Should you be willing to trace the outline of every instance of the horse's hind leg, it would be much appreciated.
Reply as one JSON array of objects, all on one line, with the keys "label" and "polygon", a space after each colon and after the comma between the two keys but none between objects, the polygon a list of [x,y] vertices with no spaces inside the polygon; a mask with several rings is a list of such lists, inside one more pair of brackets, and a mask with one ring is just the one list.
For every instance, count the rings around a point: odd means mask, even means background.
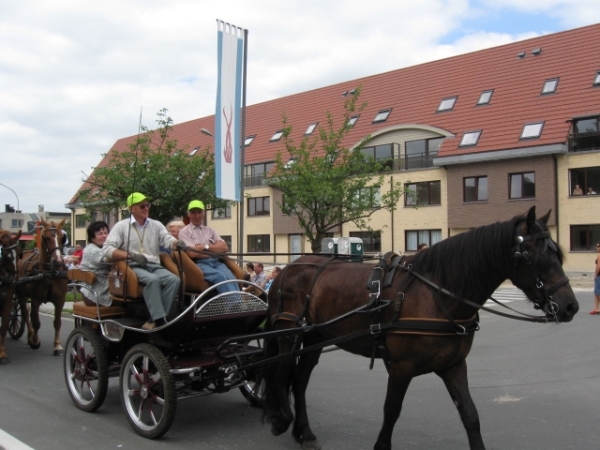
[{"label": "horse's hind leg", "polygon": [[377,441],[374,447],[375,450],[391,450],[391,440],[394,427],[400,415],[404,398],[413,376],[413,372],[412,367],[407,367],[398,363],[392,363],[389,371],[386,397],[384,405],[384,422],[379,434]]},{"label": "horse's hind leg", "polygon": [[3,291],[5,292],[0,292],[0,296],[4,299],[0,299],[1,309],[0,344],[0,364],[7,364],[9,361],[9,359],[5,349],[5,341],[8,330],[10,315],[12,307],[12,294],[9,298],[9,292]]},{"label": "horse's hind leg", "polygon": [[[312,371],[317,364],[322,350],[320,349],[302,355],[296,367],[296,371],[292,387],[294,396],[294,403],[296,416],[292,434],[296,441],[302,444],[303,449],[308,450],[319,450],[321,447],[310,428],[307,414],[306,403],[306,392],[308,384]],[[305,336],[304,344],[307,348],[311,343]]]},{"label": "horse's hind leg", "polygon": [[467,433],[470,447],[471,450],[485,450],[485,448],[481,434],[480,427],[480,422],[477,410],[469,392],[466,360],[463,360],[449,369],[443,372],[436,372],[443,380],[449,393],[457,408]]}]

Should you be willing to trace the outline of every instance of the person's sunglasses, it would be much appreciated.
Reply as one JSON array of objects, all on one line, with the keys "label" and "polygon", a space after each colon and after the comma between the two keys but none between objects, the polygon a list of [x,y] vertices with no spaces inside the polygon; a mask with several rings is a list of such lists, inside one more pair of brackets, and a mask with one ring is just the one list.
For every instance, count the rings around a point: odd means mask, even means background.
[{"label": "person's sunglasses", "polygon": [[139,207],[142,209],[146,209],[150,208],[151,205],[148,203],[144,203],[139,205]]}]

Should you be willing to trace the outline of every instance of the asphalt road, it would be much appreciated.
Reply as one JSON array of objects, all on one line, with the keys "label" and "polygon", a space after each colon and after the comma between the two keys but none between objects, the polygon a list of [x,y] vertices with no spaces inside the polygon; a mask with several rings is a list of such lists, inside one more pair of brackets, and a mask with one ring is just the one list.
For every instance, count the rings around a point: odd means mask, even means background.
[{"label": "asphalt road", "polygon": [[[484,313],[473,349],[468,359],[471,391],[480,414],[483,437],[488,449],[592,450],[600,448],[600,349],[598,344],[600,316],[591,316],[592,294],[588,291],[577,293],[581,308],[573,322],[566,324],[531,324],[514,321]],[[0,429],[36,450],[73,448],[108,449],[285,449],[300,449],[289,434],[273,438],[268,426],[261,423],[261,411],[250,406],[238,391],[180,401],[174,425],[164,438],[152,441],[141,438],[130,428],[120,404],[117,379],[111,379],[107,400],[97,413],[85,413],[74,407],[67,393],[62,371],[62,358],[52,356],[51,345],[52,327],[50,318],[45,316],[42,320],[42,347],[36,351],[30,350],[23,339],[6,343],[12,363],[0,367]],[[313,429],[324,449],[372,449],[381,425],[386,376],[384,367],[379,361],[373,371],[368,370],[368,360],[340,351],[324,354],[313,375],[308,394],[309,413]],[[414,379],[405,400],[403,412],[394,432],[394,449],[452,450],[468,448],[467,438],[458,415],[442,382],[433,374]],[[527,302],[516,299],[510,305],[526,312],[533,311]],[[73,326],[72,321],[65,319],[63,323],[63,342]],[[3,444],[0,431],[0,449]]]}]

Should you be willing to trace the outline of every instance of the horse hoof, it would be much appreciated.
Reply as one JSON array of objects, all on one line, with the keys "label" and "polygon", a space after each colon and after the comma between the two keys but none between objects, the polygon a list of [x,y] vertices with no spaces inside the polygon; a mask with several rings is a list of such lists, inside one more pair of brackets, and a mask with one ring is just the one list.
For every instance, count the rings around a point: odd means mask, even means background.
[{"label": "horse hoof", "polygon": [[54,350],[53,353],[54,356],[63,356],[64,352],[63,348],[58,350]]},{"label": "horse hoof", "polygon": [[289,425],[277,424],[279,425],[272,423],[271,428],[271,432],[274,436],[278,436],[286,432],[289,427]]},{"label": "horse hoof", "polygon": [[8,357],[2,357],[4,358],[0,358],[0,365],[8,364],[10,362]]},{"label": "horse hoof", "polygon": [[36,350],[40,348],[41,344],[41,342],[36,343],[38,344],[30,343],[29,344],[30,348],[34,350]]},{"label": "horse hoof", "polygon": [[304,441],[302,442],[302,446],[303,450],[321,450],[321,446],[317,440],[315,439],[316,440]]}]

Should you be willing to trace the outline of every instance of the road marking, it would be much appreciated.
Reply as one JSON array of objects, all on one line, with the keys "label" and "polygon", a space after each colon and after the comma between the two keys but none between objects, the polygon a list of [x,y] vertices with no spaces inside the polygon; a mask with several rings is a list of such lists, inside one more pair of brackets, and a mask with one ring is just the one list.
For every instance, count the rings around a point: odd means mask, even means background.
[{"label": "road marking", "polygon": [[514,397],[507,394],[506,394],[494,400],[495,402],[500,403],[506,403],[517,402],[523,399],[523,398]]},{"label": "road marking", "polygon": [[[528,299],[523,292],[519,289],[513,288],[498,288],[492,295],[493,298],[497,300],[501,303],[509,303],[515,301],[523,301]],[[490,301],[486,306],[498,306]]]},{"label": "road marking", "polygon": [[0,450],[35,450],[31,447],[30,447],[7,433],[0,429]]}]

